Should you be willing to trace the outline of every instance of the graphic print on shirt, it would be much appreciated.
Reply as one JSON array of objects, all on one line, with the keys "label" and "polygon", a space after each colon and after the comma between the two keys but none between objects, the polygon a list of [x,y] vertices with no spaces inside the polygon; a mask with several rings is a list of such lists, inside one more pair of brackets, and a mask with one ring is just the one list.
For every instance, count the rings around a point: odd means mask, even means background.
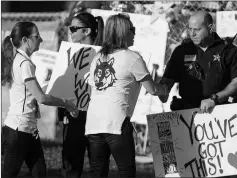
[{"label": "graphic print on shirt", "polygon": [[112,58],[108,61],[102,62],[100,61],[102,60],[98,59],[96,64],[96,68],[94,72],[94,77],[95,85],[97,90],[104,90],[109,87],[112,86],[116,79],[115,75],[115,71],[113,67],[114,62],[114,58]]}]

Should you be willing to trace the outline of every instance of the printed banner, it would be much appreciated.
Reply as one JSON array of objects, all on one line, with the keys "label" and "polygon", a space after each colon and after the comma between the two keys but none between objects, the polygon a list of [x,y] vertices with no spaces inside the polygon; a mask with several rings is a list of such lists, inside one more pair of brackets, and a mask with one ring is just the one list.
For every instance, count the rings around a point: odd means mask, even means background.
[{"label": "printed banner", "polygon": [[[97,46],[80,44],[66,42],[62,42],[59,52],[59,58],[57,62],[53,71],[52,76],[48,85],[46,93],[50,94],[57,97],[68,98],[75,98],[75,103],[79,110],[87,110],[90,98],[90,90],[89,86],[86,82],[86,75],[89,71],[92,60],[101,47]],[[149,62],[151,54],[144,52],[139,53],[142,55],[146,63],[150,63]]]},{"label": "printed banner", "polygon": [[147,115],[149,131],[153,157],[155,173],[156,177],[218,177],[232,175],[237,175],[237,104],[229,104],[227,105],[216,106],[211,114],[205,114],[199,113],[199,109],[182,110],[175,112],[170,112],[157,114]]},{"label": "printed banner", "polygon": [[237,31],[237,11],[217,11],[216,14],[216,30],[219,36],[222,37],[234,37],[236,35]]},{"label": "printed banner", "polygon": [[36,65],[36,72],[35,74],[38,81],[41,87],[43,87],[48,84],[49,81],[56,62],[58,57],[58,52],[42,49],[40,49],[32,54],[31,58],[32,62]]}]

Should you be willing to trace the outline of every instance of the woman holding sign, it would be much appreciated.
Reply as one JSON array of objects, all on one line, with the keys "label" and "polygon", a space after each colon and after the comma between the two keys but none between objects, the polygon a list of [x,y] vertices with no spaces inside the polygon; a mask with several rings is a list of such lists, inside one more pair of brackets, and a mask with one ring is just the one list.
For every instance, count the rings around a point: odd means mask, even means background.
[{"label": "woman holding sign", "polygon": [[150,94],[155,95],[162,94],[166,91],[163,86],[158,84],[153,81],[151,76],[142,57],[136,52],[130,50],[127,48],[133,45],[135,33],[135,28],[127,15],[123,14],[109,16],[105,26],[104,39],[101,50],[100,50],[91,63],[89,83],[92,86],[91,97],[87,114],[86,127],[86,134],[88,137],[90,157],[90,166],[92,170],[93,178],[103,177],[103,165],[108,164],[111,153],[112,154],[119,170],[119,177],[136,177],[135,152],[135,148],[133,136],[133,125],[129,122],[133,112],[137,101],[141,86],[142,84]]},{"label": "woman holding sign", "polygon": [[77,117],[78,113],[77,109],[71,100],[68,100],[51,96],[44,93],[40,87],[35,76],[36,67],[32,62],[30,58],[33,52],[37,51],[41,42],[43,41],[35,24],[31,22],[18,22],[13,28],[10,35],[5,38],[2,45],[4,66],[2,74],[2,85],[9,83],[10,87],[10,105],[8,113],[4,122],[3,132],[4,136],[5,150],[3,177],[17,177],[24,161],[28,165],[29,169],[33,176],[38,177],[46,177],[46,166],[43,151],[38,133],[37,125],[37,121],[40,117],[40,115],[38,103],[53,106],[64,107],[73,117]]},{"label": "woman holding sign", "polygon": [[[87,140],[85,136],[85,127],[87,111],[85,110],[79,110],[78,120],[73,119],[64,109],[59,109],[58,112],[59,120],[63,121],[63,148],[62,152],[63,164],[63,173],[64,177],[81,177],[83,169],[85,150],[86,150]],[[86,12],[82,12],[74,15],[69,29],[71,37],[73,43],[78,43],[92,45],[101,46],[102,42],[103,34],[103,29],[104,25],[102,17],[95,17],[91,14]],[[107,170],[109,166],[108,164]]]}]

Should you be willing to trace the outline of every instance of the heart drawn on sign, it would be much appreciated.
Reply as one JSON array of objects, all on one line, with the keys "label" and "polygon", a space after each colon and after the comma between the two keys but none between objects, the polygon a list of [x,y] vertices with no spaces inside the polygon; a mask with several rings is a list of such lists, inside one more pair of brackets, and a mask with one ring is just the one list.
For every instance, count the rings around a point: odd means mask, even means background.
[{"label": "heart drawn on sign", "polygon": [[237,152],[236,150],[235,154],[231,153],[228,154],[228,160],[229,164],[237,169]]}]

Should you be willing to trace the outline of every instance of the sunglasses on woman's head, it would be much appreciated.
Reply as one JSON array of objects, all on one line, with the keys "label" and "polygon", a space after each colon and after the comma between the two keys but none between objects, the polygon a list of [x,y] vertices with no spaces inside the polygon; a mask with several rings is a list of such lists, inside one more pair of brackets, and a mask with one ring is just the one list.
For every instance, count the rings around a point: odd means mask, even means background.
[{"label": "sunglasses on woman's head", "polygon": [[86,28],[88,27],[80,27],[74,26],[70,26],[69,29],[71,33],[75,33],[76,31],[80,29]]}]

